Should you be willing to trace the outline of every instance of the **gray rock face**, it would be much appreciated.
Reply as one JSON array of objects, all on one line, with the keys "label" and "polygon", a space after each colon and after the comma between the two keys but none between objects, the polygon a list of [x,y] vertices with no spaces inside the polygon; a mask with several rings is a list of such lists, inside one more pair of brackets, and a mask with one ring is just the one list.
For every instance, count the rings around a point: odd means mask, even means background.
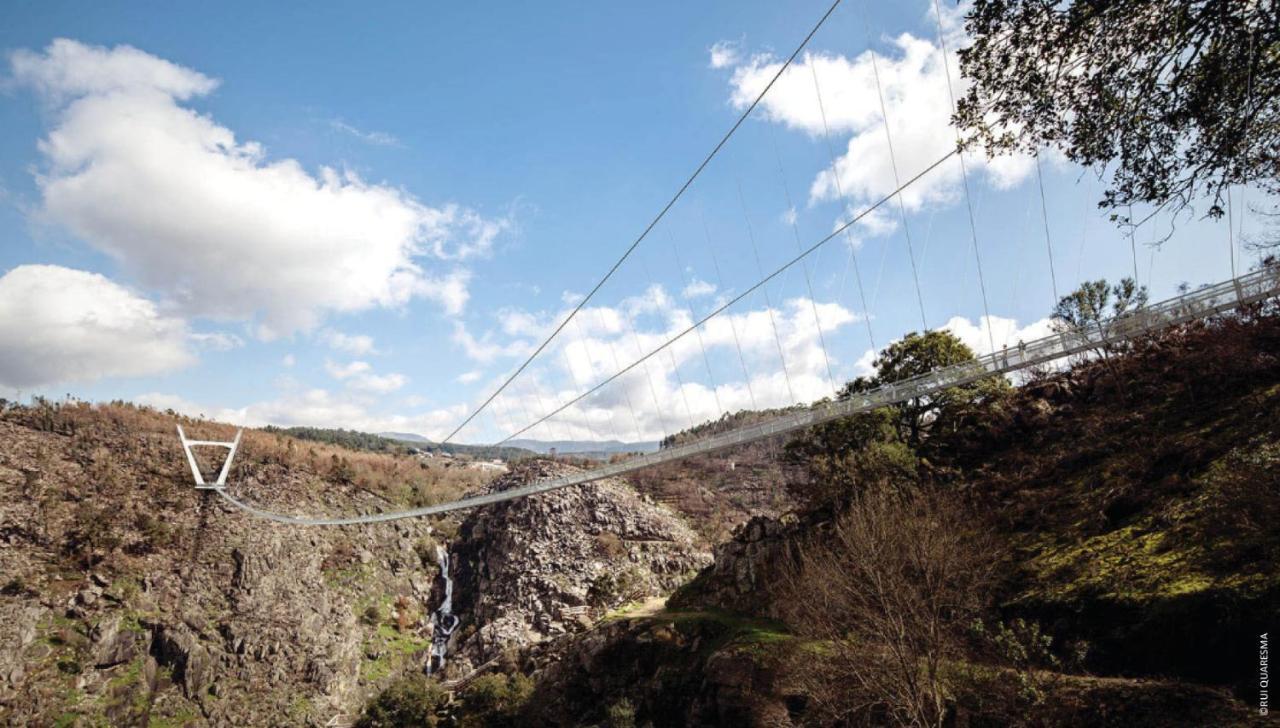
[{"label": "gray rock face", "polygon": [[[483,508],[470,514],[463,523],[458,541],[451,547],[455,562],[454,610],[463,620],[451,646],[456,672],[491,659],[507,648],[525,646],[548,638],[579,631],[612,608],[645,597],[668,593],[710,562],[710,555],[684,521],[663,507],[647,502],[621,481],[607,480]],[[571,466],[541,461],[519,467],[490,486],[499,490],[571,471]]]},{"label": "gray rock face", "polygon": [[[0,420],[0,599],[0,725],[53,725],[63,714],[76,713],[82,724],[138,725],[169,718],[181,725],[316,725],[349,723],[372,694],[404,672],[421,670],[428,643],[425,621],[432,581],[414,548],[431,528],[423,521],[354,528],[312,529],[280,526],[248,517],[223,505],[214,494],[194,491],[174,437],[168,433],[121,431],[95,445]],[[243,499],[288,511],[344,513],[373,511],[387,506],[353,488],[335,486],[276,463],[257,464],[252,442],[239,457],[235,489]],[[106,520],[119,538],[111,559],[102,559],[102,547],[85,550],[88,566],[65,557],[65,549],[104,530]],[[404,596],[414,617],[402,632],[387,606]],[[23,471],[39,461],[42,475],[32,494],[23,497]],[[371,605],[381,609],[378,620],[363,617]],[[146,517],[147,533],[135,526]]]},{"label": "gray rock face", "polygon": [[122,617],[107,618],[94,628],[91,635],[94,641],[93,661],[96,669],[104,669],[131,661],[140,655],[141,634],[128,628],[122,629]]},{"label": "gray rock face", "polygon": [[744,614],[774,618],[778,617],[770,593],[770,585],[779,583],[778,573],[783,566],[792,526],[777,519],[759,516],[748,521],[735,531],[732,539],[715,547],[714,563],[703,570],[693,582],[673,599],[673,606],[684,608],[707,608],[726,609]]}]

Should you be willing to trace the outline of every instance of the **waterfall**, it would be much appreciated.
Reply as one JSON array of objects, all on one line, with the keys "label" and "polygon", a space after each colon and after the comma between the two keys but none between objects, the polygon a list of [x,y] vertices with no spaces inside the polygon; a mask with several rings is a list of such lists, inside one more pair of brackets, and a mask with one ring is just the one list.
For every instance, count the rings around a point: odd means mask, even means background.
[{"label": "waterfall", "polygon": [[446,548],[438,544],[436,548],[437,562],[445,585],[444,598],[432,617],[433,630],[432,641],[427,669],[428,675],[444,667],[449,638],[458,625],[460,620],[452,611],[452,582],[449,572],[450,559]]}]

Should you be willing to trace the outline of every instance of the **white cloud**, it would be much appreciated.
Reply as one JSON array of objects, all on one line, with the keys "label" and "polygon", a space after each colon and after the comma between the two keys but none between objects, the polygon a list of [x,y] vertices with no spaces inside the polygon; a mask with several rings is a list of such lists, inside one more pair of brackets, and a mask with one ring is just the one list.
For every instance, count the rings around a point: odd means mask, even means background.
[{"label": "white cloud", "polygon": [[709,66],[714,69],[721,69],[737,65],[740,59],[740,43],[732,41],[720,41],[712,45],[709,51]]},{"label": "white cloud", "polygon": [[[766,118],[819,139],[824,132],[822,110],[838,152],[834,165],[822,171],[810,186],[810,203],[839,200],[841,191],[846,199],[858,207],[892,193],[897,188],[874,75],[879,71],[900,180],[905,182],[955,147],[955,131],[950,125],[951,108],[942,51],[933,41],[905,33],[891,39],[890,51],[877,54],[874,68],[869,50],[852,57],[822,53],[805,55],[784,72],[760,104]],[[957,200],[960,193],[961,172],[958,160],[949,161],[902,192],[903,203],[909,211]],[[758,54],[737,65],[730,80],[732,104],[741,109],[750,104],[781,67],[781,61],[768,54]],[[971,175],[981,175],[997,187],[1008,187],[1023,181],[1034,167],[1031,158],[1022,155],[988,159],[979,153],[966,156]],[[954,37],[948,44],[950,70],[957,99],[964,93],[968,82],[960,77]],[[869,230],[872,235],[893,230],[893,222]],[[821,108],[814,80],[815,72],[821,92]]]},{"label": "white cloud", "polygon": [[159,374],[187,366],[196,360],[187,347],[191,338],[181,320],[162,315],[151,302],[100,275],[52,265],[22,265],[0,277],[0,384],[16,388],[71,382],[85,382],[107,377],[129,377]]},{"label": "white cloud", "polygon": [[367,335],[351,335],[329,328],[320,331],[319,338],[322,343],[335,350],[358,356],[376,353],[373,338]]},{"label": "white cloud", "polygon": [[1015,319],[992,316],[981,316],[977,324],[964,317],[953,317],[940,328],[950,331],[979,355],[991,353],[993,339],[996,349],[1016,347],[1019,342],[1029,343],[1034,340],[1053,334],[1051,319],[1045,318],[1020,327]]},{"label": "white cloud", "polygon": [[296,363],[296,359],[294,355],[290,353],[291,354],[287,354],[282,358],[281,363],[284,367],[293,367]]},{"label": "white cloud", "polygon": [[349,386],[353,389],[378,394],[386,394],[401,389],[408,381],[407,377],[398,373],[392,373],[380,375],[370,373],[356,376],[350,380]]},{"label": "white cloud", "polygon": [[331,119],[330,124],[331,128],[353,136],[367,143],[379,146],[401,146],[399,139],[388,133],[377,131],[366,132],[340,119]]},{"label": "white cloud", "polygon": [[208,333],[192,333],[189,338],[199,346],[216,351],[227,351],[245,346],[244,339],[236,335],[224,332],[210,332]]},{"label": "white cloud", "polygon": [[[756,309],[722,314],[701,327],[700,337],[690,334],[627,374],[530,433],[533,437],[650,439],[718,416],[723,412],[755,407],[778,407],[831,395],[831,386],[814,316],[814,306],[806,297],[783,301],[772,310]],[[688,307],[656,284],[614,306],[588,306],[521,378],[494,403],[494,415],[504,428],[521,427],[619,370],[692,325]],[[499,359],[505,346],[527,340],[509,338],[514,332],[542,331],[547,322],[560,320],[569,312],[567,308],[548,312],[506,311],[497,330],[486,334],[486,354]],[[818,316],[826,336],[858,318],[838,303],[817,303]],[[749,381],[743,379],[738,358],[738,345],[751,373]],[[788,369],[784,374],[778,356],[779,339]],[[709,360],[716,360],[714,383],[706,368]],[[519,326],[506,326],[502,322],[521,322]],[[839,361],[831,360],[838,373]]]},{"label": "white cloud", "polygon": [[479,338],[475,337],[461,321],[454,321],[453,341],[461,346],[466,356],[470,359],[482,364],[491,363],[500,358],[518,356],[532,351],[532,347],[525,340],[515,340],[504,343],[495,343],[493,335],[487,334]]},{"label": "white cloud", "polygon": [[695,277],[686,285],[682,291],[682,296],[687,299],[695,298],[713,294],[717,289],[715,285]]},{"label": "white cloud", "polygon": [[382,375],[375,374],[370,364],[359,360],[342,365],[327,361],[324,366],[328,374],[335,379],[345,382],[347,387],[354,390],[377,394],[385,394],[400,389],[408,382],[408,378],[401,374],[393,373]]},{"label": "white cloud", "polygon": [[[1017,347],[1019,342],[1029,343],[1053,333],[1052,320],[1047,318],[1038,320],[1020,327],[1016,319],[994,316],[981,316],[976,323],[962,316],[955,316],[936,330],[949,331],[979,356],[991,353],[993,340],[997,350]],[[875,374],[874,362],[879,352],[868,348],[853,366],[855,376],[870,376]],[[892,339],[891,344],[902,339]]]},{"label": "white cloud", "polygon": [[481,371],[477,370],[472,370],[459,375],[456,379],[457,382],[461,384],[470,384],[475,382],[482,378],[483,375]]},{"label": "white cloud", "polygon": [[315,327],[328,313],[401,306],[417,296],[435,301],[451,314],[461,311],[467,300],[468,273],[463,269],[432,271],[423,267],[426,259],[456,263],[489,253],[496,238],[509,225],[458,205],[427,206],[400,189],[323,166],[314,176],[293,159],[270,160],[261,144],[237,140],[232,130],[180,103],[214,90],[217,80],[124,45],[108,49],[59,38],[41,52],[17,51],[10,58],[15,82],[37,88],[52,104],[54,127],[38,145],[46,166],[36,179],[43,198],[42,215],[119,261],[141,284],[164,293],[188,314],[224,319],[254,319],[258,336],[269,338]]},{"label": "white cloud", "polygon": [[325,368],[329,375],[334,378],[340,380],[344,380],[354,376],[367,373],[372,370],[371,365],[363,361],[353,361],[345,365],[341,365],[328,361],[325,364]]}]

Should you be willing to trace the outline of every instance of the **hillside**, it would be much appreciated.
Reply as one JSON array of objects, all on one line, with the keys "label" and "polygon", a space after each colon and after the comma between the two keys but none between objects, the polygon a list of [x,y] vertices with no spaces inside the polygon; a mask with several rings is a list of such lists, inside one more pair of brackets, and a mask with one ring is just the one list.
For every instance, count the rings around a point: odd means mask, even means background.
[{"label": "hillside", "polygon": [[[1258,640],[1280,618],[1280,538],[1271,527],[1280,507],[1280,316],[1258,310],[1185,327],[1061,371],[1040,371],[1028,384],[959,412],[954,425],[920,446],[913,466],[881,484],[858,484],[847,509],[802,510],[783,519],[758,517],[716,549],[716,561],[660,609],[620,610],[591,630],[521,653],[502,667],[509,675],[463,691],[462,716],[505,716],[519,725],[886,725],[910,722],[892,715],[903,687],[881,650],[936,656],[940,713],[948,725],[1239,726],[1256,724]],[[482,702],[482,693],[517,677],[532,686],[520,693],[504,692],[499,708]],[[893,600],[885,631],[877,631],[879,603],[846,599],[861,592]],[[935,643],[913,629],[930,623],[953,636]],[[867,580],[904,578],[892,591],[867,591]],[[934,617],[913,611],[939,596],[949,605]],[[875,534],[872,550],[862,552],[861,534]],[[910,496],[877,497],[889,485]],[[906,561],[882,549],[900,542]]]},{"label": "hillside", "polygon": [[[0,572],[5,573],[0,616],[8,625],[0,643],[0,722],[11,725],[71,725],[310,724],[359,708],[371,690],[410,666],[427,641],[424,616],[433,586],[432,524],[421,520],[380,527],[316,530],[274,526],[229,509],[213,493],[194,491],[174,431],[174,418],[126,405],[45,405],[7,409],[0,420]],[[482,483],[478,475],[467,470],[426,467],[412,458],[357,452],[258,431],[247,431],[231,477],[248,500],[306,512],[366,512],[453,497]],[[230,428],[185,419],[181,422],[191,437],[227,437]],[[400,630],[392,613],[398,598],[406,629]]]},{"label": "hillside", "polygon": [[[9,725],[346,725],[385,687],[427,666],[435,628],[431,615],[442,603],[441,554],[461,548],[456,597],[467,612],[450,669],[503,652],[494,621],[473,616],[499,614],[519,629],[518,645],[581,628],[592,612],[569,618],[584,603],[601,615],[633,595],[668,592],[710,558],[678,516],[637,496],[622,482],[607,482],[488,509],[479,522],[474,514],[358,527],[303,528],[260,521],[228,506],[212,492],[194,490],[173,426],[180,423],[192,438],[229,439],[234,428],[121,404],[37,403],[29,407],[8,405],[0,415],[0,616],[11,627],[0,634],[0,722]],[[374,452],[295,438],[277,430],[246,430],[229,480],[238,498],[276,510],[308,514],[355,514],[426,505],[487,488],[487,475],[447,459],[424,459],[398,451]],[[562,464],[531,463],[504,478],[513,485]],[[619,590],[600,591],[603,577],[624,572],[639,576]],[[573,583],[558,577],[575,564]],[[201,462],[207,474],[221,463]],[[549,520],[563,528],[546,531]]]},{"label": "hillside", "polygon": [[[37,404],[0,414],[0,617],[11,625],[0,643],[0,720],[12,724],[59,725],[419,725],[554,725],[565,724],[746,725],[831,724],[833,707],[822,667],[848,647],[857,658],[845,685],[880,659],[872,641],[836,640],[829,592],[852,568],[881,569],[874,556],[819,575],[813,554],[837,558],[868,499],[814,508],[804,498],[819,483],[784,460],[784,442],[765,442],[639,474],[633,484],[606,482],[437,520],[340,529],[304,529],[259,522],[192,488],[172,428],[179,422],[195,437],[227,438],[232,428],[125,405]],[[1063,371],[1042,371],[1024,386],[960,409],[907,460],[844,459],[855,493],[885,486],[931,494],[925,521],[893,509],[884,537],[951,545],[931,553],[950,583],[971,583],[966,621],[938,664],[945,712],[968,725],[1247,725],[1256,690],[1256,638],[1280,617],[1280,540],[1269,526],[1280,514],[1280,318],[1256,311],[1187,327]],[[573,466],[535,459],[490,486],[481,473],[440,460],[354,449],[249,429],[231,476],[238,496],[275,509],[303,513],[360,513],[430,503],[491,487],[508,487]],[[440,675],[424,678],[436,627],[430,616],[444,597],[440,554],[447,554],[457,622],[440,640],[450,658]],[[714,562],[692,579],[709,543],[717,543]],[[684,583],[665,607],[653,599]],[[853,724],[887,722],[872,711]]]},{"label": "hillside", "polygon": [[423,437],[409,433],[385,433],[373,434],[351,430],[329,428],[301,427],[280,428],[268,426],[263,430],[287,435],[295,438],[337,445],[351,449],[401,454],[415,452],[460,456],[486,460],[498,458],[509,460],[531,457],[535,452],[520,447],[512,446],[469,445],[453,443],[443,444],[433,442]]}]

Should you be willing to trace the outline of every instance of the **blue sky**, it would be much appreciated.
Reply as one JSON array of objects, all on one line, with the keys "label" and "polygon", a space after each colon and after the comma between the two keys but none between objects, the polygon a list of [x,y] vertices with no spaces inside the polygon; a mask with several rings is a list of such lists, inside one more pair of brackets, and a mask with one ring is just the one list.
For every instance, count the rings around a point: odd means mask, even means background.
[{"label": "blue sky", "polygon": [[[0,351],[0,394],[124,398],[252,424],[304,424],[444,435],[509,372],[648,223],[822,13],[826,3],[464,6],[322,4],[120,5],[11,2],[0,15]],[[893,189],[893,162],[904,180],[922,169],[954,140],[937,33],[927,2],[843,5],[697,183],[517,387],[459,436],[462,441],[490,441],[555,407],[731,297],[857,210]],[[814,399],[865,368],[873,335],[878,347],[921,324],[905,236],[916,257],[928,326],[948,326],[979,349],[988,339],[958,164],[953,160],[808,261],[758,293],[593,399],[529,433],[534,437],[651,438],[728,410]],[[1032,160],[969,158],[970,188],[996,345],[1043,332],[1052,294],[1038,191]],[[1059,290],[1086,278],[1126,276],[1134,267],[1129,242],[1094,206],[1102,190],[1096,174],[1048,157],[1042,162]],[[1139,278],[1156,296],[1229,276],[1227,224],[1188,215],[1158,252],[1145,245],[1170,225],[1163,217],[1137,232]],[[867,48],[875,50],[896,155],[890,156]],[[946,40],[952,51],[964,38],[948,10]],[[864,288],[849,269],[851,245]]]}]

